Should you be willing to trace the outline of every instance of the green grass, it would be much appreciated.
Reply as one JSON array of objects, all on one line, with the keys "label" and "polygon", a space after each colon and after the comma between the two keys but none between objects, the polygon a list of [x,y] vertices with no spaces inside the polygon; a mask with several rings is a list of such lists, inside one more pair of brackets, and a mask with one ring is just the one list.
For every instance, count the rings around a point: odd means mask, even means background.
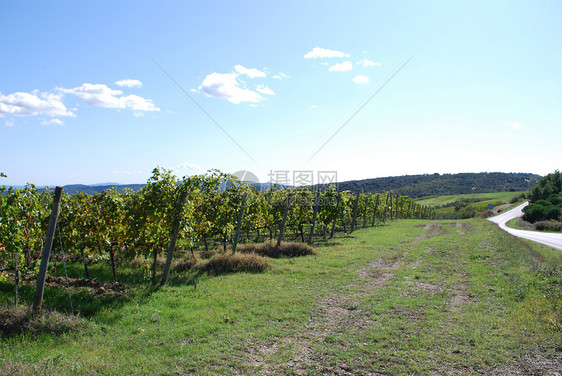
[{"label": "green grass", "polygon": [[[562,252],[513,238],[485,220],[453,221],[404,221],[390,223],[382,228],[359,230],[349,237],[315,249],[316,255],[294,258],[271,259],[272,268],[262,274],[244,273],[218,276],[200,275],[196,288],[176,283],[158,290],[137,289],[135,293],[89,313],[90,324],[80,331],[61,335],[25,335],[0,339],[0,374],[105,375],[220,375],[243,374],[263,375],[369,374],[403,375],[494,373],[533,374],[547,370],[560,372],[562,348]],[[50,290],[45,297],[47,303],[57,294]],[[99,297],[90,297],[93,305]]]},{"label": "green grass", "polygon": [[479,199],[483,203],[493,203],[497,201],[501,201],[507,203],[514,197],[519,196],[520,194],[526,192],[496,192],[492,193],[480,193],[474,194],[452,195],[432,197],[426,199],[422,198],[415,201],[419,204],[430,206],[439,206],[449,204],[462,199]]}]

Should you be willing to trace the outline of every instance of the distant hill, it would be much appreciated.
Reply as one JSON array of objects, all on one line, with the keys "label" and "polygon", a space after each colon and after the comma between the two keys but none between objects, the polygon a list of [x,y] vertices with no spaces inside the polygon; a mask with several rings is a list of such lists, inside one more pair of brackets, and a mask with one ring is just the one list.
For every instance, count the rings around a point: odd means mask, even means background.
[{"label": "distant hill", "polygon": [[376,193],[380,192],[391,191],[414,198],[438,195],[446,195],[511,191],[525,191],[534,186],[541,176],[536,174],[526,173],[505,173],[494,172],[486,173],[432,174],[399,176],[349,181],[338,183],[338,190],[344,191]]},{"label": "distant hill", "polygon": [[[87,194],[93,194],[100,193],[109,188],[115,186],[118,192],[120,193],[124,192],[126,188],[136,191],[142,188],[146,184],[128,184],[124,185],[114,184],[109,183],[108,185],[97,184],[95,185],[85,185],[81,184],[67,185],[63,186],[63,192],[69,194],[74,194],[80,191]],[[54,190],[54,187],[50,187],[50,189]],[[40,188],[39,191],[45,190]]]},{"label": "distant hill", "polygon": [[[343,191],[376,193],[390,191],[414,198],[441,195],[511,191],[525,191],[534,186],[541,176],[536,174],[526,173],[495,173],[488,173],[430,174],[398,176],[348,181],[338,183],[338,190]],[[89,194],[99,193],[115,185],[118,192],[122,192],[127,188],[137,191],[146,184],[131,184],[123,185],[108,183],[106,184],[85,185],[79,184],[63,186],[65,193],[73,194],[79,191]],[[258,189],[264,190],[271,187],[271,183],[251,183]],[[281,186],[277,189],[282,189],[287,187]]]}]

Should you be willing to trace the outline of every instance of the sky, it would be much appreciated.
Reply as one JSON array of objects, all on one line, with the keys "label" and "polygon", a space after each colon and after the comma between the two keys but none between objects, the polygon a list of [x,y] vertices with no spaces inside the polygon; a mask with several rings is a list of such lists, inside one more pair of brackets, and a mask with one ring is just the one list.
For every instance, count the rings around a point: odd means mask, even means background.
[{"label": "sky", "polygon": [[7,175],[0,185],[50,185],[116,183],[144,183],[156,166],[172,170],[178,176],[200,174],[214,168],[230,174],[242,170],[252,171],[262,183],[307,172],[317,180],[325,171],[337,176],[338,181],[400,175],[469,172],[528,172],[544,175],[562,167],[562,3],[558,1],[218,1],[5,1],[0,2],[0,171]]}]

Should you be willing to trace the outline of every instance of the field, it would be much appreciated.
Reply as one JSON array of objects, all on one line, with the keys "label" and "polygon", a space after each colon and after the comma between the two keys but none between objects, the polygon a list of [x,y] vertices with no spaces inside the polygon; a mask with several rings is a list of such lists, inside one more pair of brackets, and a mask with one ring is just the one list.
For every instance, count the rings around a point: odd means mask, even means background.
[{"label": "field", "polygon": [[439,196],[435,197],[423,198],[416,200],[417,203],[433,207],[438,206],[446,205],[464,199],[475,199],[482,203],[493,203],[497,201],[501,201],[505,203],[509,202],[512,198],[526,192],[495,192],[493,193],[478,193],[474,194],[452,195]]},{"label": "field", "polygon": [[[18,375],[46,374],[59,375],[189,375],[274,374],[278,375],[479,374],[554,374],[562,372],[562,253],[543,246],[516,240],[482,219],[463,221],[399,220],[382,227],[355,231],[352,235],[316,248],[316,256],[271,260],[275,267],[262,274],[237,274],[199,277],[197,287],[179,281],[158,290],[137,289],[111,301],[111,295],[96,296],[88,287],[73,288],[74,306],[89,303],[84,328],[67,334],[22,335],[1,339],[0,373]],[[10,290],[8,283],[2,286],[3,299],[7,301]],[[56,291],[48,290],[45,304]],[[57,299],[64,300],[64,289]]]},{"label": "field", "polygon": [[485,193],[458,195],[454,195],[430,197],[418,200],[415,202],[434,208],[437,219],[464,219],[479,216],[489,216],[488,205],[493,203],[494,207],[494,213],[504,210],[523,200],[523,192],[497,192],[493,193]]}]

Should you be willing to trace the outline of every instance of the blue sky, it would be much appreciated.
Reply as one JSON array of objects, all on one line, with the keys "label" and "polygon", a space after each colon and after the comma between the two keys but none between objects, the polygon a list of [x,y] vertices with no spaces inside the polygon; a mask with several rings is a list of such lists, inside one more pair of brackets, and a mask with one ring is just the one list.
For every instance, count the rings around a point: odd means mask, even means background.
[{"label": "blue sky", "polygon": [[[0,7],[0,170],[9,176],[2,184],[64,185],[74,183],[143,183],[156,165],[174,170],[179,177],[215,168],[225,172],[249,170],[266,182],[270,171],[337,171],[339,181],[406,174],[498,171],[548,173],[560,168],[562,157],[562,3],[555,1],[472,1],[468,2],[422,1],[258,1],[254,2],[198,1],[59,1],[50,3],[35,1],[2,1]],[[396,74],[325,146],[321,147],[392,75]]]}]

